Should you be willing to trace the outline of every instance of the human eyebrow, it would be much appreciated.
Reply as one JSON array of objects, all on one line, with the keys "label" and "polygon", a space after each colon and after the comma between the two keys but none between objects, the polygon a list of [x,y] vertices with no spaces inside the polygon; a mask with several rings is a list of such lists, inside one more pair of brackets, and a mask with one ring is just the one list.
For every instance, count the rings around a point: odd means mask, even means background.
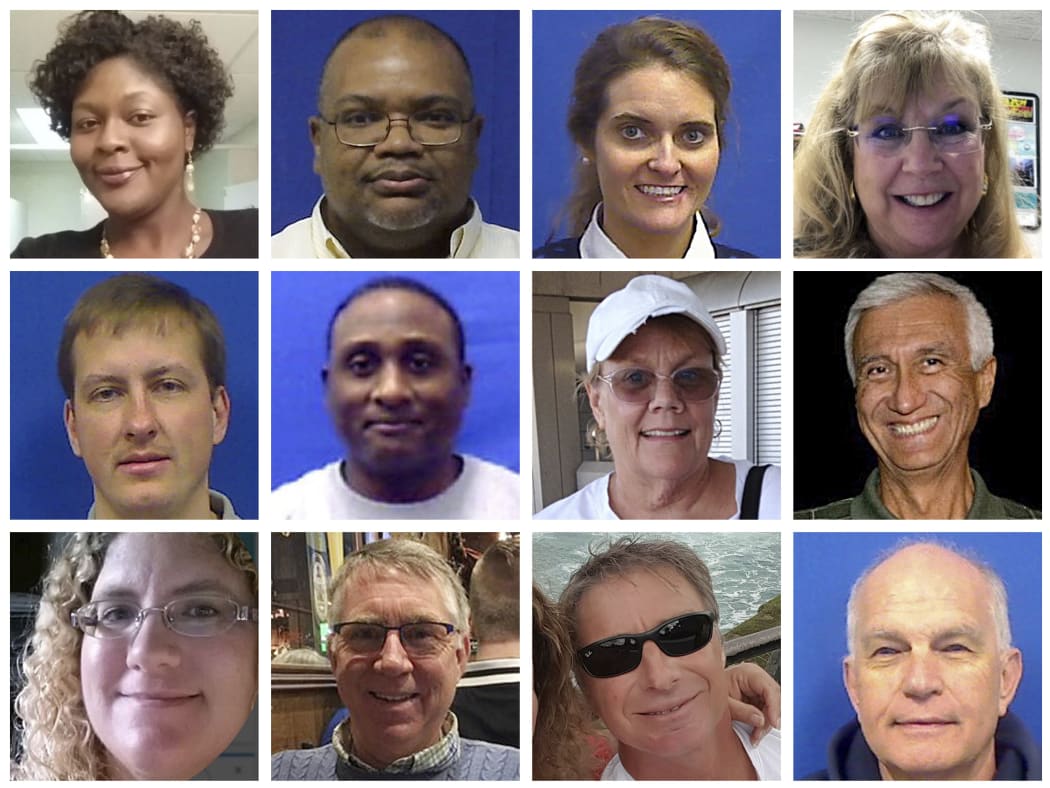
[{"label": "human eyebrow", "polygon": [[81,387],[87,389],[96,387],[100,385],[120,385],[126,383],[127,378],[118,375],[110,374],[92,374],[86,376],[81,382]]},{"label": "human eyebrow", "polygon": [[182,364],[174,363],[159,366],[149,369],[144,376],[148,380],[154,380],[175,375],[188,380],[196,380],[197,374],[190,368]]},{"label": "human eyebrow", "polygon": [[[193,594],[213,594],[235,598],[234,590],[221,581],[210,579],[200,579],[181,584],[171,589],[168,595],[171,598]],[[141,591],[126,585],[117,585],[109,586],[103,585],[95,587],[93,597],[102,598],[136,600],[142,596]]]},{"label": "human eyebrow", "polygon": [[613,116],[610,120],[614,123],[622,123],[627,122],[632,123],[649,125],[652,122],[646,117],[629,112],[624,112]]}]

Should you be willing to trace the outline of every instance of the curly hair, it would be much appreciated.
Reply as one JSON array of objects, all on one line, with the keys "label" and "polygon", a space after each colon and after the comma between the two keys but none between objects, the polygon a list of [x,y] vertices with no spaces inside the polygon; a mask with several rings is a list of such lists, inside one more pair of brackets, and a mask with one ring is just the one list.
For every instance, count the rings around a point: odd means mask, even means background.
[{"label": "curly hair", "polygon": [[[80,655],[83,633],[72,626],[70,614],[88,602],[103,565],[107,550],[120,533],[77,533],[71,535],[54,558],[42,584],[42,592],[32,635],[27,643],[19,665],[24,685],[15,702],[17,728],[21,736],[22,748],[21,760],[12,767],[12,779],[31,780],[95,780],[108,778],[105,748],[93,730],[84,705],[80,674]],[[246,575],[254,602],[258,600],[258,574],[251,554],[238,535],[231,533],[208,533],[228,563]]]},{"label": "curly hair", "polygon": [[[729,67],[720,49],[704,31],[689,23],[655,17],[643,17],[628,23],[614,25],[602,31],[581,58],[575,72],[574,86],[568,113],[568,131],[580,150],[593,150],[599,118],[606,109],[609,87],[613,81],[636,69],[656,65],[685,74],[709,91],[714,99],[716,133],[720,150],[725,148],[725,130],[731,86]],[[565,210],[572,235],[581,235],[589,222],[594,208],[602,198],[595,167],[580,160],[576,165],[574,190]],[[718,233],[719,221],[709,208],[702,206],[701,212],[712,236]]]},{"label": "curly hair", "polygon": [[217,52],[211,46],[199,22],[193,19],[185,25],[163,16],[149,16],[137,23],[118,11],[82,11],[62,22],[58,40],[42,61],[34,62],[29,82],[30,89],[50,118],[52,129],[66,140],[70,139],[74,101],[90,71],[102,61],[116,57],[127,57],[152,76],[175,97],[181,111],[195,113],[196,131],[193,153],[203,153],[216,143],[223,129],[225,103],[233,94],[232,80]]},{"label": "curly hair", "polygon": [[540,780],[565,779],[593,779],[591,759],[585,738],[589,725],[585,712],[585,705],[579,690],[573,683],[571,676],[573,653],[566,622],[559,609],[546,598],[541,590],[533,584],[533,688],[538,700],[538,710],[533,737],[533,777]]},{"label": "curly hair", "polygon": [[862,24],[840,67],[819,98],[794,160],[795,257],[854,258],[883,256],[870,237],[863,208],[856,198],[853,184],[854,142],[844,132],[875,111],[886,107],[899,109],[940,80],[975,98],[983,119],[993,124],[984,141],[984,168],[989,186],[961,235],[962,256],[980,258],[1014,258],[1030,256],[1015,215],[1007,139],[1007,122],[991,60],[987,28],[954,12],[935,13],[895,11],[880,14]]}]

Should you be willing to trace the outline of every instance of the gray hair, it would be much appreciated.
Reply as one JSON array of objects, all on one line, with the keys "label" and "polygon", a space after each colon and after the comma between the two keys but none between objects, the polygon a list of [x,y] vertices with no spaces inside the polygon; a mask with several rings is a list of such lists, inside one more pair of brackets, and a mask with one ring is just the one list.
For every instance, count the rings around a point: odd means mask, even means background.
[{"label": "gray hair", "polygon": [[970,289],[943,275],[932,273],[905,272],[881,276],[872,281],[858,296],[850,308],[845,327],[845,354],[850,377],[855,387],[857,382],[853,343],[855,331],[863,314],[868,310],[893,304],[912,297],[931,295],[945,295],[956,299],[966,312],[967,334],[971,368],[978,372],[993,355],[994,348],[992,323],[987,311]]},{"label": "gray hair", "polygon": [[580,600],[587,591],[604,583],[638,571],[658,572],[662,570],[671,570],[681,575],[698,593],[707,610],[718,622],[719,612],[708,568],[692,548],[682,543],[668,540],[643,539],[639,537],[625,536],[610,544],[606,544],[596,552],[591,548],[589,559],[573,573],[561,595],[559,604],[566,618],[570,636],[574,645],[578,646],[576,611]]},{"label": "gray hair", "polygon": [[436,552],[425,544],[409,539],[386,539],[369,544],[349,555],[330,582],[329,588],[330,610],[330,623],[340,622],[343,612],[345,587],[356,577],[363,574],[380,575],[391,572],[403,574],[434,583],[443,589],[449,614],[456,618],[452,623],[462,632],[468,632],[468,604],[466,594],[457,576],[447,562]]},{"label": "gray hair", "polygon": [[905,549],[913,547],[936,547],[956,555],[977,570],[987,583],[989,588],[991,611],[995,626],[998,645],[1000,650],[1009,648],[1013,642],[1009,619],[1007,593],[1004,582],[995,570],[971,551],[964,550],[948,542],[926,539],[904,539],[888,551],[884,553],[862,573],[852,586],[847,605],[847,645],[850,656],[854,654],[857,623],[856,604],[861,589],[864,583],[876,569]]}]

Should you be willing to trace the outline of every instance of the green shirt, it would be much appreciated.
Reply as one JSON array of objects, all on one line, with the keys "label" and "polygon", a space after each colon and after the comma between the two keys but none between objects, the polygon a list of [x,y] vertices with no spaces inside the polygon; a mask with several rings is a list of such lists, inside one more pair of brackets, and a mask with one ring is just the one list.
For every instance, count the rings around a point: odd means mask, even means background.
[{"label": "green shirt", "polygon": [[[812,509],[795,512],[794,519],[847,519],[876,520],[897,519],[884,505],[879,494],[880,475],[877,468],[869,476],[860,495]],[[971,468],[970,472],[974,482],[974,495],[971,507],[965,519],[1041,519],[1041,512],[1010,500],[993,495],[977,472]]]}]

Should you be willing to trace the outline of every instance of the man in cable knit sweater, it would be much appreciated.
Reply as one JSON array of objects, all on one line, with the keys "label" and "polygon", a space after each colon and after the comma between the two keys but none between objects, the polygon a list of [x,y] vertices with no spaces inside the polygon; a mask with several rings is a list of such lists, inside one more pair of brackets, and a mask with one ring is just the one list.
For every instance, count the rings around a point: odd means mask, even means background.
[{"label": "man in cable knit sweater", "polygon": [[386,540],[370,544],[349,556],[332,581],[330,590],[332,631],[329,640],[329,653],[340,696],[350,716],[334,730],[332,744],[317,749],[279,752],[272,759],[273,780],[390,779],[449,780],[511,780],[519,777],[519,752],[513,748],[460,738],[457,719],[450,709],[458,681],[466,667],[469,653],[468,600],[456,576],[439,555],[421,543],[405,540]]}]

